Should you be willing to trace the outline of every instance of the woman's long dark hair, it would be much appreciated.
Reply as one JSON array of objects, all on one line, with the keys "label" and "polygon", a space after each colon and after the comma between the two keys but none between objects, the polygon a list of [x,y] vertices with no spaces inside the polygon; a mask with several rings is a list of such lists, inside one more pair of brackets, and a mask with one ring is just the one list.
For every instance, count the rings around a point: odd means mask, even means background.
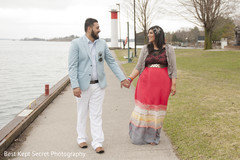
[{"label": "woman's long dark hair", "polygon": [[[153,26],[148,30],[148,34],[151,29],[154,33],[155,37],[155,42],[160,51],[163,49],[163,45],[167,44],[165,42],[165,36],[164,32],[162,28],[156,25],[157,26]],[[154,48],[153,43],[150,42],[147,46],[148,50],[148,53],[150,53],[154,51]]]}]

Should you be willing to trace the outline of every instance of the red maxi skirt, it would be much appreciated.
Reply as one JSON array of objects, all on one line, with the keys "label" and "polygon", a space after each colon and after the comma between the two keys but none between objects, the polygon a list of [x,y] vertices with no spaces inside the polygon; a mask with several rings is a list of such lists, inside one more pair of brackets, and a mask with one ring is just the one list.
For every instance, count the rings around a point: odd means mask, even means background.
[{"label": "red maxi skirt", "polygon": [[168,100],[171,89],[171,80],[168,75],[168,67],[162,68],[156,68],[152,67],[150,68],[146,67],[140,76],[138,80],[135,92],[135,107],[132,113],[129,125],[129,133],[132,143],[137,144],[142,144],[153,143],[158,144],[160,140],[160,132],[163,125],[163,121],[166,113]]}]

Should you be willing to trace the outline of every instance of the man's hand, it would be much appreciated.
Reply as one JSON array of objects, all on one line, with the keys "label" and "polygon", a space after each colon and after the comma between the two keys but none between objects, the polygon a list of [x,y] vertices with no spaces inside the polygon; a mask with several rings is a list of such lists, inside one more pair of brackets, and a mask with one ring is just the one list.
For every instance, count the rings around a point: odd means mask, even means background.
[{"label": "man's hand", "polygon": [[74,88],[73,91],[74,96],[78,97],[79,99],[81,96],[81,89],[79,88]]},{"label": "man's hand", "polygon": [[126,79],[122,81],[121,82],[121,89],[123,85],[125,88],[129,88],[131,83],[130,82],[130,81]]}]

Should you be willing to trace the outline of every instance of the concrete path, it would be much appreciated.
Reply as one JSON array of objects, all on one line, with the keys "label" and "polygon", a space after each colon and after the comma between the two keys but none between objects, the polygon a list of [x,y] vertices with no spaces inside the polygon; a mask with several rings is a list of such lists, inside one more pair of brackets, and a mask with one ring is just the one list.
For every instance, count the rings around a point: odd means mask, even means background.
[{"label": "concrete path", "polygon": [[78,147],[76,140],[77,135],[76,130],[76,123],[77,119],[76,115],[76,103],[70,85],[54,100],[24,132],[10,147],[5,153],[5,158],[18,159],[29,159],[33,160],[37,159],[41,160],[44,159],[48,160],[53,159],[75,159],[104,160],[176,160],[178,159],[173,151],[172,146],[169,140],[163,131],[161,134],[161,139],[160,144],[155,146],[147,145],[133,145],[130,141],[128,134],[128,125],[131,113],[134,108],[134,89],[132,86],[130,89],[120,88],[120,83],[113,73],[111,71],[107,65],[105,67],[108,85],[105,96],[103,111],[103,128],[105,136],[105,141],[103,146],[105,150],[105,153],[100,155],[95,153],[95,152],[90,145],[91,139],[89,124],[89,120],[87,129],[89,138],[88,142],[89,146],[87,149],[82,149]]}]

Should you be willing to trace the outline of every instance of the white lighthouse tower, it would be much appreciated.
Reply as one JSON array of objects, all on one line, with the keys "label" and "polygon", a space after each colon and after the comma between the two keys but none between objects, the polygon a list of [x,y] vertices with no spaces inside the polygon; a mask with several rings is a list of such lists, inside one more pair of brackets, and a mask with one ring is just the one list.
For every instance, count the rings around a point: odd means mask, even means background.
[{"label": "white lighthouse tower", "polygon": [[118,11],[115,9],[113,9],[109,12],[111,12],[111,47],[114,48],[118,47]]}]

